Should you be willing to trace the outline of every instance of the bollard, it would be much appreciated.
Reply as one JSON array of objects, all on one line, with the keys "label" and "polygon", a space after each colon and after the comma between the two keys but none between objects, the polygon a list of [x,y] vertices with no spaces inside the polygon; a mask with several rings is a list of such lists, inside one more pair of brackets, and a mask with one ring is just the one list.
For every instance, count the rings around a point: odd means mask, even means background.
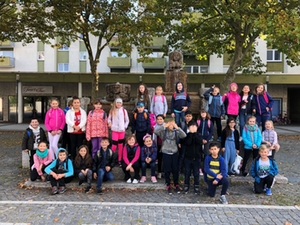
[{"label": "bollard", "polygon": [[29,162],[29,157],[28,153],[27,153],[23,151],[22,152],[22,168],[29,168],[30,167]]}]

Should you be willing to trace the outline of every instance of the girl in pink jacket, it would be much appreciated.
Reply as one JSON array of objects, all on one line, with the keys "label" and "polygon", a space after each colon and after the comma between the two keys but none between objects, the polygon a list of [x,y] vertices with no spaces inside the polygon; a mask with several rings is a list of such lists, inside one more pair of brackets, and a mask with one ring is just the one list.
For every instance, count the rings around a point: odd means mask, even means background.
[{"label": "girl in pink jacket", "polygon": [[228,117],[232,117],[236,120],[237,117],[239,113],[239,103],[241,102],[241,98],[238,92],[237,93],[238,87],[238,85],[234,82],[230,84],[230,91],[226,93],[222,96],[222,101],[224,102],[226,114]]},{"label": "girl in pink jacket", "polygon": [[89,142],[91,139],[92,149],[92,158],[101,147],[100,144],[103,137],[108,137],[108,124],[107,120],[108,120],[106,112],[102,109],[102,105],[100,101],[101,100],[97,100],[93,103],[94,109],[90,111],[87,118],[86,131],[86,138]]},{"label": "girl in pink jacket", "polygon": [[63,130],[66,122],[65,117],[64,111],[58,107],[59,103],[58,99],[54,98],[50,101],[50,105],[51,107],[47,112],[45,118],[45,126],[48,132],[49,144],[49,152],[52,156],[53,160],[56,155],[58,148],[58,143]]}]

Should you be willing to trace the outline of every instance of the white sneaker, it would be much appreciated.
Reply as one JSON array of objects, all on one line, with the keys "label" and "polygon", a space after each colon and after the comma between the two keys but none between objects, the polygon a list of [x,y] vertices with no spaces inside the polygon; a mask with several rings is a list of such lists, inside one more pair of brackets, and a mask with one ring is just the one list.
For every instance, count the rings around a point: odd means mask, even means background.
[{"label": "white sneaker", "polygon": [[157,178],[160,179],[161,179],[162,175],[161,173],[158,173]]},{"label": "white sneaker", "polygon": [[225,196],[226,195],[221,195],[220,198],[221,203],[226,204],[228,204],[227,200]]},{"label": "white sneaker", "polygon": [[243,141],[243,139],[240,135],[239,142]]},{"label": "white sneaker", "polygon": [[134,184],[136,184],[140,182],[136,179],[135,179],[131,182]]},{"label": "white sneaker", "polygon": [[129,183],[131,183],[132,182],[130,177],[126,182]]},{"label": "white sneaker", "polygon": [[199,170],[199,175],[202,176],[204,175],[201,168]]}]

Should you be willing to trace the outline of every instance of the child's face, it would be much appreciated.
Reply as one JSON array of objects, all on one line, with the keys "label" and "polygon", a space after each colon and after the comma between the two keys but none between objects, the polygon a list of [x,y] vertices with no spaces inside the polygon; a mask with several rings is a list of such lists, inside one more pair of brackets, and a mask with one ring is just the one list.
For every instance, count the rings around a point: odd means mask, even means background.
[{"label": "child's face", "polygon": [[58,101],[54,100],[50,103],[50,105],[53,109],[58,108]]},{"label": "child's face", "polygon": [[164,121],[163,117],[160,117],[160,116],[156,118],[156,122],[158,125],[162,125],[164,122]]},{"label": "child's face", "polygon": [[121,102],[117,102],[116,104],[116,108],[121,108],[122,107],[122,103]]},{"label": "child's face", "polygon": [[135,142],[135,139],[134,138],[130,138],[127,142],[128,145],[130,146],[134,146]]},{"label": "child's face", "polygon": [[212,93],[214,96],[218,95],[220,91],[219,88],[215,87],[212,92]]},{"label": "child's face", "polygon": [[217,157],[219,152],[220,148],[217,147],[217,146],[214,146],[210,147],[209,151],[210,153],[214,158]]},{"label": "child's face", "polygon": [[38,147],[39,151],[44,152],[47,148],[47,147],[46,143],[43,143],[43,142],[39,144]]},{"label": "child's face", "polygon": [[102,140],[101,142],[101,146],[103,149],[107,149],[107,148],[109,145],[109,141],[105,140]]},{"label": "child's face", "polygon": [[102,107],[101,103],[96,103],[95,105],[94,103],[94,108],[97,110],[101,109]]},{"label": "child's face", "polygon": [[73,104],[72,102],[73,109],[77,110],[78,109],[80,108],[80,100],[78,99],[74,99]]},{"label": "child's face", "polygon": [[156,95],[160,96],[161,95],[163,91],[162,88],[157,88],[156,91]]},{"label": "child's face", "polygon": [[256,90],[256,91],[258,94],[263,92],[264,90],[264,89],[263,85],[259,85]]},{"label": "child's face", "polygon": [[140,85],[139,87],[139,91],[142,93],[144,93],[145,89],[145,86],[144,85]]},{"label": "child's face", "polygon": [[248,120],[248,124],[251,126],[255,125],[256,121],[255,118],[251,118]]},{"label": "child's face", "polygon": [[79,151],[80,156],[83,158],[85,157],[87,153],[87,149],[85,148],[81,148]]},{"label": "child's face", "polygon": [[32,119],[30,123],[30,124],[35,130],[39,125],[39,124],[38,120],[34,119]]},{"label": "child's face", "polygon": [[247,85],[243,87],[242,92],[245,93],[249,93],[250,91],[249,85],[248,87]]},{"label": "child's face", "polygon": [[177,90],[180,91],[183,89],[182,83],[178,83],[177,86]]},{"label": "child's face", "polygon": [[67,156],[66,153],[67,152],[59,152],[58,155],[58,159],[61,161],[65,161]]},{"label": "child's face", "polygon": [[269,153],[268,149],[261,149],[263,150],[259,150],[259,154],[262,159],[266,159],[268,157],[268,153]]},{"label": "child's face", "polygon": [[141,113],[143,112],[145,107],[143,106],[141,107],[137,107],[138,112]]},{"label": "child's face", "polygon": [[234,85],[233,84],[230,88],[230,89],[232,92],[236,92],[237,91],[237,87]]},{"label": "child's face", "polygon": [[197,132],[197,126],[196,125],[192,125],[190,126],[189,127],[189,132],[193,133]]},{"label": "child's face", "polygon": [[147,137],[144,141],[144,143],[147,147],[151,147],[153,142],[152,141],[151,137]]},{"label": "child's face", "polygon": [[206,112],[201,112],[200,116],[201,114],[201,118],[204,118],[202,119],[206,118],[207,114]]},{"label": "child's face", "polygon": [[191,114],[189,114],[185,115],[185,117],[186,123],[190,122],[192,119],[193,118]]},{"label": "child's face", "polygon": [[229,127],[232,128],[234,128],[236,124],[237,123],[233,120],[232,119],[229,123]]},{"label": "child's face", "polygon": [[272,125],[271,122],[266,122],[265,125],[265,127],[267,130],[272,129]]}]

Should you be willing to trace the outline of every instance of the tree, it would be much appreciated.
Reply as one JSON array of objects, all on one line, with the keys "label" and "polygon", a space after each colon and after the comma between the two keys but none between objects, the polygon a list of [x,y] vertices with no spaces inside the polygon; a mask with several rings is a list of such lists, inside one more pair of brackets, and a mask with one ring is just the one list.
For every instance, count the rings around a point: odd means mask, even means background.
[{"label": "tree", "polygon": [[270,44],[277,48],[288,56],[290,62],[299,62],[299,49],[300,45],[299,18],[299,10],[298,1],[292,0],[286,0],[282,1],[274,0],[205,0],[175,1],[158,0],[158,2],[164,10],[160,15],[164,22],[168,36],[168,43],[171,47],[192,53],[204,57],[208,55],[216,54],[219,56],[226,54],[230,55],[231,62],[221,85],[221,91],[228,90],[230,84],[235,78],[236,73],[239,71],[246,73],[260,74],[264,72],[264,65],[261,60],[255,49],[256,46],[255,41],[265,34]]},{"label": "tree", "polygon": [[[74,40],[82,39],[86,47],[92,75],[93,75],[92,88],[92,101],[98,97],[98,87],[99,81],[98,66],[101,53],[104,48],[111,43],[114,37],[117,36],[117,44],[120,48],[120,53],[130,54],[133,45],[138,47],[141,61],[147,59],[147,54],[151,53],[151,49],[146,47],[151,45],[152,38],[159,35],[158,31],[161,29],[162,24],[155,17],[155,5],[152,0],[63,0],[34,0],[30,1],[21,1],[22,13],[27,15],[30,22],[27,26],[30,32],[43,41],[51,44],[51,40],[59,37],[59,43],[55,43],[54,46],[58,47],[64,44],[71,44]],[[97,38],[97,44],[93,50],[91,38],[93,36]]]}]

